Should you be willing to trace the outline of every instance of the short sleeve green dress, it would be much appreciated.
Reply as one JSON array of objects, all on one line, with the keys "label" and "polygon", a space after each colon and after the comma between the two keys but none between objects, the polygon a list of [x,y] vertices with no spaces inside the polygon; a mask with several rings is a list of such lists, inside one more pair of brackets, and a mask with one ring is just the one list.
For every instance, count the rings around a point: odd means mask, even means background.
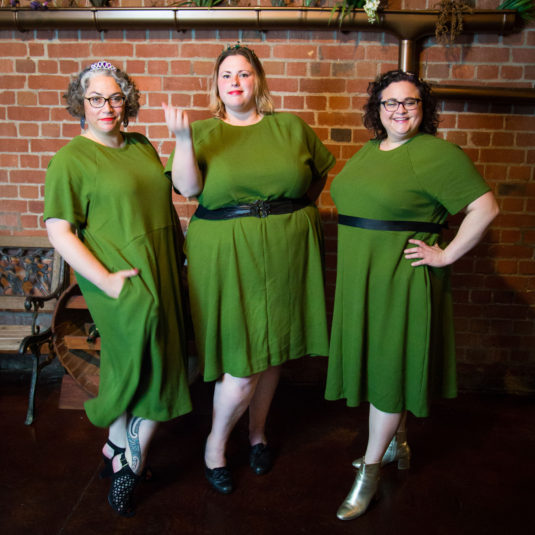
[{"label": "short sleeve green dress", "polygon": [[[396,413],[408,410],[417,416],[428,416],[430,400],[435,397],[456,397],[455,354],[451,295],[448,268],[413,267],[403,254],[410,238],[420,239],[431,245],[439,239],[439,235],[426,232],[371,230],[338,224],[338,260],[336,290],[326,390],[326,399],[346,398],[348,406],[356,406],[367,400],[383,412]],[[426,134],[420,134],[392,151],[380,151],[378,141],[370,141],[350,160],[333,182],[331,192],[339,214],[381,220],[420,221],[443,224],[449,213],[454,214],[488,191],[488,187],[470,160],[458,146]]]},{"label": "short sleeve green dress", "polygon": [[[245,217],[217,221],[192,218],[186,239],[190,304],[197,346],[206,381],[216,380],[225,372],[237,377],[245,377],[303,355],[326,355],[328,351],[323,269],[323,237],[320,218],[316,206],[310,205],[292,213],[269,216],[265,218]],[[334,158],[311,129],[300,119],[292,114],[279,113],[265,116],[259,123],[247,126],[232,126],[216,118],[193,123],[193,139],[197,159],[204,178],[204,188],[198,199],[205,208],[212,209],[263,200],[273,200],[281,197],[300,198],[306,193],[312,181],[324,176],[334,163]],[[166,166],[171,169],[172,157]]]},{"label": "short sleeve green dress", "polygon": [[185,361],[186,355],[184,326],[179,275],[181,238],[176,213],[171,200],[171,187],[156,152],[148,140],[140,134],[124,133],[125,143],[122,148],[110,148],[81,136],[74,138],[51,159],[46,176],[44,218],[59,218],[70,222],[76,229],[80,238],[109,271],[138,268],[140,275],[127,279],[118,299],[111,298],[77,273],[77,280],[101,336],[99,396],[85,403],[87,415],[95,425],[105,427],[126,411],[136,416],[158,421],[164,421],[189,412],[191,408]]}]

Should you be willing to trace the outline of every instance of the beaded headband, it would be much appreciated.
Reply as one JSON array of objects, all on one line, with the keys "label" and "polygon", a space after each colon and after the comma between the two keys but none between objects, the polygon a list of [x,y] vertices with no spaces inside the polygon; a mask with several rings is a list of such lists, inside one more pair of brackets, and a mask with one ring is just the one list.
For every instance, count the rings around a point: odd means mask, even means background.
[{"label": "beaded headband", "polygon": [[93,63],[90,67],[91,72],[92,71],[99,70],[104,70],[117,71],[117,68],[109,62],[107,61],[100,61]]},{"label": "beaded headband", "polygon": [[241,42],[239,41],[234,45],[227,45],[225,50],[223,51],[232,51],[242,49],[249,51],[255,58],[257,56],[256,55],[254,51],[248,47],[239,43]]}]

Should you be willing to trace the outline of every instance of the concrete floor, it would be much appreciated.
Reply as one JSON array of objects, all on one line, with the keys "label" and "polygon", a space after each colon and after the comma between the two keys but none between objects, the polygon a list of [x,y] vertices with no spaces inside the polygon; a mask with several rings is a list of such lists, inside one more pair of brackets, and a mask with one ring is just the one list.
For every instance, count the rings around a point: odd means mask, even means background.
[{"label": "concrete floor", "polygon": [[0,533],[5,535],[168,534],[192,535],[381,534],[434,535],[535,534],[535,462],[531,456],[535,450],[535,404],[533,398],[463,393],[458,399],[436,402],[428,419],[409,418],[409,442],[414,455],[410,471],[399,472],[393,464],[383,470],[380,498],[362,518],[347,522],[339,521],[334,514],[353,482],[352,459],[363,453],[367,435],[367,406],[347,409],[342,402],[325,402],[321,387],[282,383],[277,392],[269,424],[269,438],[278,455],[273,471],[263,476],[255,476],[247,465],[247,425],[242,419],[231,438],[228,455],[238,489],[231,495],[220,495],[210,488],[204,478],[202,468],[202,447],[210,425],[212,387],[199,381],[192,386],[195,413],[161,425],[154,440],[149,461],[156,478],[139,486],[137,516],[125,520],[112,511],[106,500],[110,480],[99,479],[101,449],[107,431],[92,426],[82,410],[58,409],[61,382],[55,380],[38,386],[35,424],[24,426],[28,385],[11,381],[0,385],[0,419],[3,428],[0,461]]}]

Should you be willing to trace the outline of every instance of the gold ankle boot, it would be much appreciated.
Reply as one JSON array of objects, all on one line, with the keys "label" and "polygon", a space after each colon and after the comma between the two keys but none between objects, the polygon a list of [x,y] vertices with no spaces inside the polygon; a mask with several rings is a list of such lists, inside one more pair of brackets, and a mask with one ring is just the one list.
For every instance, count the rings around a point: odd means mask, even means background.
[{"label": "gold ankle boot", "polygon": [[[389,463],[397,461],[397,466],[399,470],[409,469],[411,453],[406,436],[406,431],[400,431],[395,434],[386,451],[381,462],[381,466],[384,466]],[[353,460],[352,464],[355,468],[359,469],[363,461],[363,457]]]},{"label": "gold ankle boot", "polygon": [[377,492],[379,484],[381,463],[371,464],[362,463],[360,467],[352,487],[346,498],[337,511],[337,517],[341,520],[351,520],[365,513]]}]

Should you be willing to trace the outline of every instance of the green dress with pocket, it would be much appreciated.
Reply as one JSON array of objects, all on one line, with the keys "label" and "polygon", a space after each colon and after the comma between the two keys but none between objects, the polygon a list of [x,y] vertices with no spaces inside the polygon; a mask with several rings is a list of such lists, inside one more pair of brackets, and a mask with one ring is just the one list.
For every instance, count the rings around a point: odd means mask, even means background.
[{"label": "green dress with pocket", "polygon": [[77,231],[79,237],[100,262],[111,272],[134,268],[139,269],[139,275],[126,280],[118,299],[111,298],[77,273],[77,280],[101,337],[99,396],[86,402],[85,406],[88,417],[97,426],[107,426],[126,411],[136,416],[158,421],[165,421],[191,411],[187,376],[185,336],[180,279],[182,236],[171,197],[171,186],[155,150],[142,134],[124,133],[126,143],[120,148],[110,148],[81,136],[74,138],[51,159],[46,176],[44,218],[59,218],[70,222]]},{"label": "green dress with pocket", "polygon": [[[206,381],[216,380],[224,373],[239,377],[245,377],[304,355],[327,355],[328,339],[325,305],[323,261],[323,236],[319,212],[314,204],[292,213],[273,215],[264,218],[246,217],[213,221],[194,217],[190,223],[186,238],[189,295],[196,341]],[[212,209],[263,200],[273,200],[281,197],[300,198],[306,193],[313,180],[320,180],[334,163],[334,158],[321,142],[312,129],[296,116],[284,112],[266,116],[257,124],[246,126],[234,126],[214,118],[193,123],[192,129],[195,152],[204,180],[204,188],[198,199],[205,208]],[[165,168],[170,172],[172,157]]]}]

